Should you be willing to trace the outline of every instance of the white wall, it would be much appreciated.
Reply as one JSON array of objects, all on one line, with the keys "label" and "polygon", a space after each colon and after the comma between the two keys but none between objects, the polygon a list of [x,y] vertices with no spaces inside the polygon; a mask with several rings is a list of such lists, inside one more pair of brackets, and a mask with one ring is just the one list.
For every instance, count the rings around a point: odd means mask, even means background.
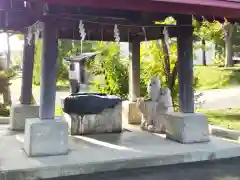
[{"label": "white wall", "polygon": [[[212,59],[214,58],[215,52],[215,46],[214,44],[210,42],[206,42],[206,48],[207,46],[206,55],[206,60],[207,64],[211,64],[213,63]],[[202,63],[202,58],[203,60],[202,53],[203,53],[201,48],[194,50],[194,64],[199,65],[203,64]],[[199,45],[201,45],[201,41],[199,42],[194,43],[198,46]]]}]

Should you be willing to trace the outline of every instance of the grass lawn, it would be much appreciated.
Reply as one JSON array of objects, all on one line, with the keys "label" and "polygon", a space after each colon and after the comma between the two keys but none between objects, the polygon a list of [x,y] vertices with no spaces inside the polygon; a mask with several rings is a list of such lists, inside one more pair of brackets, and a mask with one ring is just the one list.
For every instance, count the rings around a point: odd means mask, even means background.
[{"label": "grass lawn", "polygon": [[195,66],[194,69],[195,76],[197,77],[197,89],[200,90],[214,89],[223,88],[239,85],[240,85],[240,67],[238,64],[238,66],[230,68],[219,67],[213,66]]},{"label": "grass lawn", "polygon": [[56,116],[60,116],[62,113],[62,109],[60,105],[57,105],[55,109],[55,114]]},{"label": "grass lawn", "polygon": [[207,115],[208,116],[209,124],[215,125],[221,127],[234,130],[240,130],[240,108],[238,109],[229,109],[211,110],[198,110],[196,111]]}]

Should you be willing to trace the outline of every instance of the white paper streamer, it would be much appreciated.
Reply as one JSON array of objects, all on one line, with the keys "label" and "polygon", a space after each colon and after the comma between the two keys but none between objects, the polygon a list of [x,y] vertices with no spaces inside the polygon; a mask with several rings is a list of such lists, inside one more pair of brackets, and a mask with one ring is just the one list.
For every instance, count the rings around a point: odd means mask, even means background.
[{"label": "white paper streamer", "polygon": [[83,20],[80,20],[79,25],[79,33],[81,37],[82,42],[84,39],[85,41],[86,34],[83,22],[81,21]]},{"label": "white paper streamer", "polygon": [[115,42],[120,43],[120,32],[117,25],[115,23],[114,28],[114,34]]},{"label": "white paper streamer", "polygon": [[33,32],[32,27],[30,27],[28,28],[27,41],[28,45],[30,46],[32,42],[33,36]]},{"label": "white paper streamer", "polygon": [[167,27],[164,27],[163,32],[164,38],[167,45],[169,51],[169,35]]},{"label": "white paper streamer", "polygon": [[150,49],[150,45],[147,39],[147,35],[145,27],[142,27],[142,32],[143,30],[145,42],[143,43],[147,46],[146,47]]}]

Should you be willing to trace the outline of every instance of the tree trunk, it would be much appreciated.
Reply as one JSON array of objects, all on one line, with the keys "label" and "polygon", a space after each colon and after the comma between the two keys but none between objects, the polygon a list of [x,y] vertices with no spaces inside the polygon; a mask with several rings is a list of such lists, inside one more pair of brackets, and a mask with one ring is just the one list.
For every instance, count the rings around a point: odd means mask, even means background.
[{"label": "tree trunk", "polygon": [[[169,87],[170,78],[171,78],[170,62],[170,56],[167,43],[164,37],[163,39],[162,37],[161,42],[164,55],[164,59],[163,63],[164,67],[164,71],[166,76],[166,81]],[[159,43],[159,47],[161,47],[160,45]]]},{"label": "tree trunk", "polygon": [[172,98],[173,96],[173,92],[175,84],[177,78],[178,70],[178,62],[177,60],[173,68],[172,72],[171,73],[170,60],[170,49],[169,51],[168,46],[165,38],[162,38],[161,41],[164,55],[164,59],[163,64],[164,62],[164,68],[166,79],[167,85],[168,83],[168,88],[169,88],[172,94]]},{"label": "tree trunk", "polygon": [[202,39],[202,47],[203,45],[202,52],[202,61],[204,66],[208,65],[207,64],[206,59],[206,43],[204,39]]},{"label": "tree trunk", "polygon": [[224,26],[223,30],[224,28],[225,42],[225,66],[228,67],[232,67],[233,65],[233,49],[232,40],[233,28],[234,28],[232,24],[230,23],[225,23]]}]

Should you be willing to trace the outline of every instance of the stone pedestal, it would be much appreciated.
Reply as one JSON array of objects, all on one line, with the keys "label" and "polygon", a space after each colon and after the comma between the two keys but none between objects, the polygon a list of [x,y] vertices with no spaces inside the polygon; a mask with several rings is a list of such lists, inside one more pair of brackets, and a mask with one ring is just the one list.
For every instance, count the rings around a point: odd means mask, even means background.
[{"label": "stone pedestal", "polygon": [[128,123],[129,124],[141,124],[141,121],[142,117],[141,119],[142,116],[138,108],[137,107],[137,103],[135,102],[128,101],[124,101],[123,104],[122,115],[123,113],[123,121]]},{"label": "stone pedestal", "polygon": [[209,141],[209,131],[207,118],[205,115],[192,113],[183,113],[177,112],[175,113],[169,113],[165,114],[165,118],[166,122],[165,121],[166,132],[166,137],[168,138],[185,144],[190,143],[196,143],[205,142]]},{"label": "stone pedestal", "polygon": [[74,114],[70,114],[64,113],[62,115],[62,120],[66,121],[68,124],[69,129],[69,133],[72,135],[83,135],[87,134],[106,133],[118,133],[122,131],[122,105],[120,102],[120,104],[113,108],[104,110],[102,113],[90,115],[79,116]]},{"label": "stone pedestal", "polygon": [[12,106],[10,117],[10,129],[15,130],[21,131],[25,129],[25,120],[29,118],[38,118],[39,116],[39,106],[37,105],[29,105],[20,104]]},{"label": "stone pedestal", "polygon": [[159,104],[158,102],[150,101],[144,101],[140,102],[139,100],[139,108],[142,114],[142,116],[141,129],[156,133],[161,133],[165,132],[164,124],[166,120],[164,114],[168,112],[168,108],[162,107],[163,108],[159,108]]},{"label": "stone pedestal", "polygon": [[31,157],[45,156],[62,155],[67,154],[68,152],[68,127],[67,123],[61,120],[41,120],[38,118],[34,118],[32,119],[27,119],[26,121],[25,130],[24,145],[24,149],[27,155]]}]

